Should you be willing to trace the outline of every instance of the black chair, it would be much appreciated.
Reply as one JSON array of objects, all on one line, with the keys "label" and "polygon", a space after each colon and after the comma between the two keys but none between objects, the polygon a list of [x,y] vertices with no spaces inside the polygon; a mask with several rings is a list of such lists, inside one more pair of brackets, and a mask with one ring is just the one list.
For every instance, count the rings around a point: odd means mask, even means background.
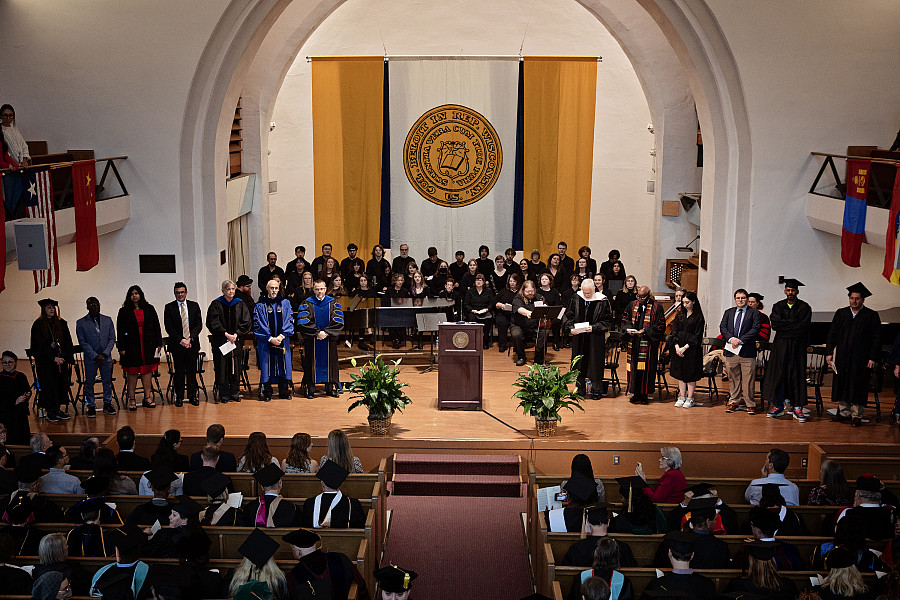
[{"label": "black chair", "polygon": [[205,372],[205,363],[206,353],[202,349],[198,354],[198,361],[196,373],[198,381],[198,394],[202,390],[206,403],[209,399],[208,396],[207,389],[203,375]]},{"label": "black chair", "polygon": [[[75,362],[72,369],[76,377],[77,390],[74,397],[74,404],[80,403],[82,414],[85,414],[86,408],[86,399],[84,391],[86,381],[86,377],[84,367],[84,359],[83,348],[80,344],[73,347],[74,352]],[[115,403],[117,411],[121,408],[118,395],[115,389],[115,376],[111,374],[112,398]],[[100,392],[102,396],[102,379],[98,370],[94,383],[95,394],[98,384],[100,387]],[[116,361],[110,357],[109,360],[112,360],[112,368],[114,373]]]},{"label": "black chair", "polygon": [[875,405],[875,413],[876,411],[875,421],[880,423],[881,419],[880,396],[883,390],[883,385],[886,369],[884,360],[880,360],[876,363],[874,368],[870,370],[870,375],[868,391],[873,394]]},{"label": "black chair", "polygon": [[669,352],[672,335],[670,334],[663,341],[659,342],[658,350],[658,358],[656,368],[656,382],[661,394],[663,388],[667,396],[669,395],[669,388],[665,374],[668,366],[670,357]]},{"label": "black chair", "polygon": [[[696,391],[706,393],[710,400],[711,405],[718,401],[719,394],[717,386],[716,377],[720,363],[719,358],[715,358],[705,365],[703,371],[703,376],[706,380],[706,385],[696,384]],[[713,350],[725,348],[725,340],[721,338],[707,338],[702,338],[701,347],[701,352],[704,357]]]},{"label": "black chair", "polygon": [[621,350],[622,334],[618,332],[610,332],[606,340],[604,364],[604,377],[603,381],[607,384],[607,391],[616,390],[615,396],[609,395],[614,398],[621,394],[621,383],[617,371],[619,364]]},{"label": "black chair", "polygon": [[765,379],[765,375],[769,360],[771,351],[771,346],[769,342],[764,340],[756,340],[757,353],[755,370],[756,378],[755,376],[756,385],[754,391],[754,396],[762,412],[764,412],[767,408],[761,392],[763,383]]},{"label": "black chair", "polygon": [[813,387],[813,396],[807,392],[807,400],[815,400],[816,412],[817,416],[821,417],[824,412],[824,406],[821,391],[828,368],[825,362],[825,345],[819,346],[807,346],[807,389]]},{"label": "black chair", "polygon": [[[33,376],[33,387],[36,391],[32,399],[32,408],[36,410],[37,417],[42,419],[45,415],[37,409],[38,405],[38,400],[41,388],[37,373],[35,360],[31,348],[27,348],[25,352],[28,358]],[[73,384],[71,380],[73,367],[72,365],[67,365],[67,378],[68,382],[67,391],[67,399],[63,410],[67,412],[69,403],[73,406],[73,410],[77,415],[77,405],[75,401],[75,397],[72,392],[71,388]]]}]

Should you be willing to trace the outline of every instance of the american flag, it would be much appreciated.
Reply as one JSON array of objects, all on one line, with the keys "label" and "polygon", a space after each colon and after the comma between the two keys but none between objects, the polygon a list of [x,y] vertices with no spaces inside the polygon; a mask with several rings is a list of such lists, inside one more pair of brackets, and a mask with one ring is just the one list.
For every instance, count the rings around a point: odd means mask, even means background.
[{"label": "american flag", "polygon": [[49,264],[49,270],[33,271],[35,286],[35,293],[46,287],[58,285],[58,277],[59,265],[58,258],[55,213],[53,209],[53,196],[49,167],[45,169],[26,171],[27,178],[25,196],[27,217],[44,219],[47,223]]}]

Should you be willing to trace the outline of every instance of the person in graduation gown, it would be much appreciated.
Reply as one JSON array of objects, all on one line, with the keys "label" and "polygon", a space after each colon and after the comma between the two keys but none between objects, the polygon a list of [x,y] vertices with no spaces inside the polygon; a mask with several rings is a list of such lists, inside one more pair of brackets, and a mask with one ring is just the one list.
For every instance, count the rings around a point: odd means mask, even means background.
[{"label": "person in graduation gown", "polygon": [[168,499],[170,488],[177,477],[170,468],[163,466],[153,469],[145,474],[154,496],[151,500],[136,507],[128,517],[125,523],[142,527],[149,527],[158,521],[163,526],[168,525],[171,512],[171,504]]},{"label": "person in graduation gown", "polygon": [[779,489],[779,484],[764,484],[762,495],[759,502],[759,506],[770,510],[778,515],[781,523],[778,529],[778,534],[782,536],[802,536],[809,535],[809,532],[803,521],[797,513],[787,507],[786,502]]},{"label": "person in graduation gown", "polygon": [[[247,304],[235,296],[236,286],[232,280],[225,280],[221,287],[223,295],[213,300],[207,311],[206,326],[210,333],[210,341],[212,345],[218,401],[224,403],[231,401],[239,401],[240,371],[242,367],[242,337],[252,329],[252,319]],[[221,354],[220,347],[227,342],[237,345],[235,349],[225,355]]]},{"label": "person in graduation gown", "polygon": [[819,584],[811,587],[810,591],[816,593],[821,600],[874,600],[877,594],[875,589],[866,584],[860,574],[855,562],[856,558],[854,553],[842,546],[830,551],[824,565],[829,571]]},{"label": "person in graduation gown", "polygon": [[417,573],[392,564],[375,570],[374,574],[377,584],[375,600],[409,600],[411,592],[412,583],[417,577]]},{"label": "person in graduation gown", "polygon": [[[569,547],[560,564],[564,566],[573,566],[590,567],[593,563],[594,553],[600,540],[609,539],[608,532],[610,521],[610,510],[605,506],[596,506],[588,508],[585,512],[586,518],[586,537],[578,540]],[[634,567],[638,566],[630,546],[622,540],[618,540],[619,567]]]},{"label": "person in graduation gown", "polygon": [[622,500],[622,509],[611,521],[609,530],[613,533],[631,533],[640,535],[666,533],[666,518],[662,512],[642,490],[648,485],[641,477],[631,476],[616,479],[619,486],[619,493]]},{"label": "person in graduation gown", "polygon": [[664,590],[684,593],[694,600],[714,600],[718,597],[715,584],[712,580],[693,572],[691,564],[695,534],[677,531],[667,533],[664,539],[669,545],[668,555],[672,570],[650,581],[647,585],[641,599],[654,597],[647,592],[654,590]]},{"label": "person in graduation gown", "polygon": [[532,318],[532,314],[536,307],[535,301],[537,294],[536,284],[530,280],[523,283],[513,301],[512,306],[513,311],[510,330],[512,344],[516,357],[516,366],[523,366],[526,362],[525,350],[527,341],[533,338],[535,345],[534,364],[540,365],[544,363],[547,335],[546,329],[540,326],[540,319]]},{"label": "person in graduation gown", "polygon": [[807,419],[801,408],[806,405],[806,368],[807,364],[806,351],[809,341],[809,335],[812,313],[810,305],[798,298],[799,288],[804,285],[796,279],[791,278],[784,281],[784,291],[786,298],[773,305],[770,316],[771,328],[776,332],[765,374],[763,390],[763,398],[774,407],[767,413],[767,417],[776,418],[784,414],[785,398],[790,399],[794,418],[803,424]]},{"label": "person in graduation gown", "polygon": [[327,286],[323,280],[317,280],[313,286],[314,296],[308,298],[299,306],[297,316],[297,328],[303,336],[304,349],[303,384],[308,398],[314,398],[316,383],[326,383],[326,392],[329,396],[338,397],[339,366],[337,352],[337,340],[344,326],[344,317],[341,304],[334,298],[326,295]]},{"label": "person in graduation gown", "polygon": [[58,302],[48,298],[38,302],[41,307],[41,315],[34,322],[31,329],[30,346],[40,387],[38,405],[46,410],[48,422],[70,419],[68,415],[60,411],[60,405],[66,405],[68,401],[70,374],[70,365],[74,364],[73,342],[67,323],[58,316]]},{"label": "person in graduation gown", "polygon": [[825,568],[828,554],[836,548],[841,547],[852,551],[856,559],[855,563],[860,572],[873,573],[877,571],[890,572],[891,568],[884,563],[881,558],[871,551],[868,547],[864,522],[860,519],[848,515],[836,522],[834,540],[822,542],[813,552],[810,569],[820,571]]},{"label": "person in graduation gown", "polygon": [[779,575],[775,555],[780,544],[776,542],[767,542],[753,541],[744,543],[744,548],[748,557],[748,567],[745,574],[731,580],[727,585],[722,595],[731,598],[740,598],[740,592],[749,595],[758,595],[759,598],[769,600],[795,600],[797,593],[796,584],[790,579]]},{"label": "person in graduation gown", "polygon": [[254,333],[256,337],[263,390],[263,400],[270,401],[273,393],[273,383],[277,384],[279,398],[290,398],[288,382],[292,380],[292,372],[290,339],[294,332],[293,315],[290,302],[279,294],[277,282],[270,281],[266,286],[266,298],[256,304],[254,320]]},{"label": "person in graduation gown", "polygon": [[0,520],[8,523],[8,519],[3,516],[8,512],[9,508],[16,505],[22,497],[27,497],[34,521],[38,523],[56,523],[65,522],[64,512],[55,502],[38,493],[42,474],[42,466],[33,461],[29,463],[23,462],[15,468],[15,474],[18,484],[18,489],[7,496],[0,498]]},{"label": "person in graduation gown", "polygon": [[[606,357],[605,338],[613,322],[613,316],[609,302],[601,292],[596,290],[592,279],[585,279],[581,284],[579,292],[574,296],[567,307],[563,320],[563,328],[571,332],[572,360],[581,355],[581,360],[576,366],[578,373],[578,394],[586,395],[586,378],[592,382],[591,397],[598,399],[604,395],[603,382]],[[575,330],[575,324],[588,323],[587,331]]]},{"label": "person in graduation gown", "polygon": [[33,580],[29,572],[19,567],[12,564],[18,550],[12,537],[8,535],[0,535],[0,580],[3,584],[3,593],[11,595],[16,594],[27,597],[32,592]]},{"label": "person in graduation gown", "polygon": [[0,422],[6,427],[7,437],[4,444],[28,445],[31,434],[28,418],[29,409],[28,402],[31,397],[31,387],[25,374],[17,370],[17,363],[18,357],[11,351],[7,350],[2,353],[2,371],[0,371]]},{"label": "person in graduation gown", "polygon": [[[751,509],[749,515],[750,530],[753,537],[756,541],[771,542],[776,541],[775,534],[781,525],[779,515],[766,508],[756,506]],[[795,545],[779,539],[779,545],[776,549],[774,559],[779,570],[803,570],[806,563]],[[734,555],[732,563],[735,568],[746,568],[748,563],[747,552],[743,548]]]},{"label": "person in graduation gown", "polygon": [[263,495],[251,501],[243,507],[242,518],[244,526],[251,527],[289,527],[294,526],[298,523],[299,513],[297,506],[283,498],[280,494],[284,472],[272,462],[252,475],[263,489]]},{"label": "person in graduation gown", "polygon": [[[691,531],[695,534],[692,544],[693,555],[690,561],[691,569],[727,569],[730,565],[730,555],[728,544],[716,536],[714,532],[716,524],[716,500],[712,498],[703,498],[690,501],[688,508],[690,512],[690,527],[686,527],[682,531]],[[654,567],[667,567],[669,563],[667,553],[669,549],[668,543],[664,539],[658,548],[654,561]]]},{"label": "person in graduation gown", "polygon": [[585,515],[587,508],[597,503],[598,497],[595,482],[580,472],[575,472],[567,481],[563,488],[568,496],[564,507],[547,511],[547,519],[548,527],[551,532],[562,532],[579,533],[584,529]]},{"label": "person in graduation gown", "polygon": [[886,506],[883,484],[878,478],[870,474],[865,474],[856,479],[856,490],[854,496],[853,506],[845,509],[838,513],[837,518],[838,525],[844,518],[853,518],[863,528],[866,538],[877,540],[885,540],[894,537],[895,528],[892,524],[892,506]]},{"label": "person in graduation gown", "polygon": [[119,529],[105,528],[101,523],[101,513],[104,508],[108,508],[103,497],[96,497],[83,502],[79,511],[82,523],[69,531],[66,538],[69,555],[77,557],[113,557],[115,552],[115,538],[122,533]]},{"label": "person in graduation gown", "polygon": [[[274,555],[278,551],[280,544],[261,529],[255,528],[237,550],[244,557],[238,566],[226,575],[223,582],[224,597],[247,599],[254,598],[274,600],[286,600],[290,598],[285,575],[275,562]],[[249,583],[253,586],[261,584],[266,593],[239,593],[239,589]]]},{"label": "person in graduation gown", "polygon": [[656,370],[658,355],[658,345],[665,337],[665,321],[663,307],[653,299],[649,286],[640,286],[637,290],[637,298],[625,309],[622,319],[622,326],[627,343],[626,354],[626,361],[628,377],[627,390],[632,395],[630,402],[634,403],[649,404],[649,396],[655,392]]},{"label": "person in graduation gown", "polygon": [[696,499],[711,498],[715,500],[716,518],[716,524],[713,530],[715,534],[735,535],[739,534],[739,524],[737,514],[734,509],[729,506],[717,496],[717,492],[709,483],[699,483],[685,489],[685,500],[673,508],[667,515],[668,530],[679,530],[684,528],[692,513],[688,508],[690,501]]},{"label": "person in graduation gown", "polygon": [[588,578],[593,577],[601,578],[608,584],[610,592],[608,600],[633,600],[635,596],[634,587],[629,578],[621,573],[618,569],[622,567],[620,541],[607,537],[597,540],[591,562],[587,565],[592,568],[580,573],[578,577],[574,577],[568,597],[569,600],[582,600],[581,587]]},{"label": "person in graduation gown", "polygon": [[[500,290],[494,298],[494,308],[495,322],[498,334],[499,353],[505,353],[508,347],[509,331],[512,315],[511,305],[517,293],[521,283],[521,277],[517,271],[508,277],[506,287]],[[506,305],[510,305],[510,310],[506,310]]]},{"label": "person in graduation gown", "polygon": [[48,533],[32,525],[34,518],[31,499],[26,495],[19,495],[14,500],[5,510],[3,514],[3,521],[9,524],[0,529],[0,535],[8,534],[13,539],[17,556],[38,556],[40,539]]},{"label": "person in graduation gown", "polygon": [[[549,272],[544,272],[538,278],[537,299],[541,301],[546,306],[555,306],[564,307],[561,301],[561,295],[559,289],[554,286],[554,280]],[[555,319],[556,315],[553,315],[554,318],[550,320],[550,324],[552,335],[552,346],[555,351],[559,351],[560,345],[561,319]]]},{"label": "person in graduation gown", "polygon": [[288,588],[292,598],[298,597],[299,590],[312,590],[315,595],[320,591],[326,591],[321,595],[337,600],[347,600],[352,583],[357,583],[358,589],[357,598],[366,600],[370,597],[364,579],[349,558],[343,554],[335,552],[324,552],[320,550],[320,537],[314,532],[302,528],[284,535],[282,540],[291,545],[293,556],[298,562],[286,575]]},{"label": "person in graduation gown", "polygon": [[322,482],[323,493],[305,501],[302,510],[301,523],[302,527],[323,528],[361,528],[365,526],[366,516],[359,501],[344,495],[339,489],[350,473],[334,461],[330,460],[322,465],[315,476]]},{"label": "person in graduation gown", "polygon": [[242,526],[242,515],[240,510],[228,504],[229,489],[232,484],[231,478],[217,471],[202,482],[201,487],[209,502],[208,506],[199,513],[198,518],[202,526]]},{"label": "person in graduation gown", "polygon": [[861,426],[863,413],[869,392],[869,382],[872,370],[880,359],[881,354],[880,333],[881,322],[878,312],[864,306],[865,299],[872,293],[859,281],[848,288],[849,306],[837,310],[832,320],[826,343],[826,363],[835,370],[832,391],[832,400],[839,403],[838,412],[832,420],[838,422],[851,422],[854,427]]},{"label": "person in graduation gown", "polygon": [[[65,514],[67,522],[80,523],[84,521],[83,513],[95,510],[99,511],[99,523],[106,525],[123,525],[124,521],[117,509],[113,508],[106,503],[105,493],[107,492],[110,482],[109,478],[98,476],[93,476],[80,483],[88,498],[74,504],[67,509]],[[100,500],[99,505],[94,501]]]},{"label": "person in graduation gown", "polygon": [[675,407],[691,408],[694,404],[693,397],[697,382],[703,377],[702,362],[703,354],[702,343],[705,327],[705,320],[696,292],[686,291],[682,299],[683,310],[678,312],[675,317],[672,328],[673,351],[671,355],[670,374],[678,383],[679,392]]},{"label": "person in graduation gown", "polygon": [[178,546],[185,540],[193,536],[207,537],[199,522],[198,516],[203,508],[189,496],[180,496],[172,507],[168,526],[160,529],[151,537],[145,547],[145,556],[160,558],[179,558]]},{"label": "person in graduation gown", "polygon": [[147,540],[146,534],[141,531],[128,526],[115,540],[115,552],[116,562],[104,566],[97,570],[92,579],[89,595],[96,597],[100,596],[112,599],[129,599],[142,600],[153,597],[147,577],[149,569],[148,565],[140,560],[143,546]]}]

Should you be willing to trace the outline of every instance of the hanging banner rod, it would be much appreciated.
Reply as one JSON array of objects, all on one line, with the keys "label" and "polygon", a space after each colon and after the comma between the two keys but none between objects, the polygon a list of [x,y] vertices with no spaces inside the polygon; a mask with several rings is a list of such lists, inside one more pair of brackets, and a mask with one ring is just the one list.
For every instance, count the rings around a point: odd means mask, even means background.
[{"label": "hanging banner rod", "polygon": [[[384,58],[385,63],[391,60],[512,60],[523,61],[525,57],[518,55],[386,55]],[[337,58],[334,56],[307,56],[305,61],[310,62],[315,58]],[[594,58],[592,57],[584,57],[560,56],[555,58],[565,59],[570,58]],[[598,63],[603,61],[601,56],[597,56],[596,59]]]}]

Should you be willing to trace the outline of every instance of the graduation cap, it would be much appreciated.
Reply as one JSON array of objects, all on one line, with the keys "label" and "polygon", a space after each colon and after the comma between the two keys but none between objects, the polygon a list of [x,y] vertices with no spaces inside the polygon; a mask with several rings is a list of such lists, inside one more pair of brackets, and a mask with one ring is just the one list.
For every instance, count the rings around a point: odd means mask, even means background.
[{"label": "graduation cap", "polygon": [[315,546],[321,539],[319,535],[309,530],[303,529],[298,529],[283,536],[283,541],[299,548],[309,548]]},{"label": "graduation cap", "polygon": [[250,534],[238,549],[239,553],[248,559],[260,569],[272,558],[279,547],[279,543],[260,529],[257,528]]},{"label": "graduation cap", "polygon": [[101,497],[93,497],[77,504],[73,507],[77,514],[81,516],[90,513],[99,512],[105,505],[105,498]]},{"label": "graduation cap", "polygon": [[848,295],[854,293],[859,293],[862,298],[866,298],[872,295],[872,294],[866,287],[862,282],[858,282],[846,288],[848,291]]},{"label": "graduation cap", "polygon": [[322,465],[316,473],[316,477],[322,481],[326,486],[332,489],[337,490],[346,479],[349,474],[348,471],[333,461],[329,460]]},{"label": "graduation cap", "polygon": [[794,278],[785,278],[783,281],[783,285],[786,287],[790,287],[796,289],[800,287],[804,286],[804,284],[798,280]]},{"label": "graduation cap", "polygon": [[266,488],[274,486],[284,475],[284,471],[274,464],[270,462],[263,468],[255,472],[253,476],[260,485]]},{"label": "graduation cap", "polygon": [[759,507],[755,507],[750,510],[748,517],[751,524],[766,533],[773,533],[781,526],[781,520],[777,514],[766,508]]},{"label": "graduation cap", "polygon": [[761,294],[757,292],[752,292],[748,294],[748,297],[752,297],[756,299],[760,303],[763,299],[764,301],[764,296]]},{"label": "graduation cap", "polygon": [[568,493],[574,498],[583,502],[587,502],[596,491],[596,484],[594,480],[589,478],[582,473],[576,471],[567,482],[565,488]]},{"label": "graduation cap", "polygon": [[880,492],[882,488],[882,483],[879,478],[878,478],[872,474],[865,474],[856,479],[856,489],[861,491],[874,492]]},{"label": "graduation cap", "polygon": [[82,482],[81,485],[85,492],[92,497],[99,496],[105,492],[109,486],[110,482],[109,478],[101,476],[92,476]]},{"label": "graduation cap", "polygon": [[414,571],[406,570],[394,565],[381,568],[374,571],[374,576],[383,591],[390,593],[401,593],[411,588],[411,582],[418,576]]},{"label": "graduation cap", "polygon": [[30,484],[38,480],[43,474],[40,466],[34,463],[37,461],[28,461],[23,464],[18,465],[15,470],[16,477],[18,482]]},{"label": "graduation cap", "polygon": [[270,600],[273,596],[272,592],[266,583],[253,579],[240,586],[233,596],[233,600]]},{"label": "graduation cap", "polygon": [[751,542],[746,542],[742,545],[746,547],[749,554],[758,560],[765,561],[771,560],[775,555],[780,545],[780,543],[776,541],[761,541],[755,540]]},{"label": "graduation cap", "polygon": [[160,466],[151,470],[144,475],[154,490],[163,490],[170,486],[171,483],[177,479],[177,477],[173,471],[168,467],[164,466]]},{"label": "graduation cap", "polygon": [[640,477],[635,475],[627,477],[615,478],[620,487],[620,495],[628,500],[626,506],[628,513],[632,512],[633,504],[633,496],[635,492],[641,493],[642,488],[647,487],[646,482]]},{"label": "graduation cap", "polygon": [[176,512],[184,518],[195,517],[204,509],[200,505],[189,496],[183,495],[176,498],[177,502],[171,506],[172,510]]},{"label": "graduation cap", "polygon": [[842,546],[837,546],[827,553],[824,559],[825,567],[829,569],[834,569],[847,568],[856,565],[856,553],[849,550]]},{"label": "graduation cap", "polygon": [[200,485],[201,489],[205,493],[211,498],[215,498],[225,492],[232,483],[231,478],[218,471],[217,471],[204,480]]},{"label": "graduation cap", "polygon": [[595,506],[591,507],[586,510],[586,517],[589,524],[596,525],[601,525],[609,523],[609,513],[608,508],[605,506]]},{"label": "graduation cap", "polygon": [[38,303],[39,304],[41,308],[46,308],[47,306],[51,306],[58,307],[58,302],[55,300],[48,298],[44,298],[46,299],[39,300]]},{"label": "graduation cap", "polygon": [[666,533],[664,539],[672,550],[680,554],[690,554],[692,551],[691,546],[695,537],[694,533],[677,530]]},{"label": "graduation cap", "polygon": [[691,519],[713,519],[716,515],[716,511],[717,499],[713,498],[697,498],[692,500],[688,503],[687,508],[691,514]]},{"label": "graduation cap", "polygon": [[686,492],[691,492],[694,498],[709,495],[714,486],[712,484],[701,482],[688,487],[681,491]]}]

